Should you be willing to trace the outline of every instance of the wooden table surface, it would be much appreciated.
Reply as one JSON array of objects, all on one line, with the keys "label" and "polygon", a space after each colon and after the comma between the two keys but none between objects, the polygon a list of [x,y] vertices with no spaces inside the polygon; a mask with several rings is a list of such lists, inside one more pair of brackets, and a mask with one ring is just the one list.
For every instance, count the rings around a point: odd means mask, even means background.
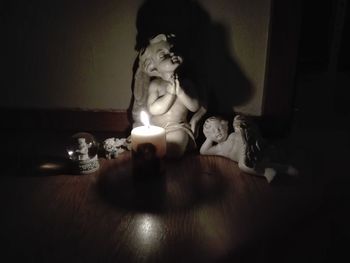
[{"label": "wooden table surface", "polygon": [[13,259],[31,260],[35,262],[225,262],[262,262],[271,258],[263,248],[269,247],[271,250],[300,226],[300,222],[304,221],[319,208],[319,196],[317,191],[310,192],[310,187],[305,180],[298,178],[278,178],[269,185],[264,178],[249,175],[240,171],[235,163],[222,157],[191,154],[185,156],[180,160],[165,160],[162,164],[164,172],[160,177],[136,183],[130,171],[130,154],[126,153],[113,160],[100,159],[100,168],[97,172],[86,175],[74,175],[67,172],[49,173],[59,164],[41,161],[39,167],[43,172],[29,175],[1,176],[0,193],[0,203],[3,212],[1,216],[1,235],[4,242],[3,252]]}]

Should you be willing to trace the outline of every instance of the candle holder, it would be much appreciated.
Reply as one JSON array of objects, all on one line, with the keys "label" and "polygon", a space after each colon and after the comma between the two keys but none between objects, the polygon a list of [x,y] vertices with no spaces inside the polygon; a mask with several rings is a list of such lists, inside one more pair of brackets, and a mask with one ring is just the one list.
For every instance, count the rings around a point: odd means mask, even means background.
[{"label": "candle holder", "polygon": [[133,173],[134,177],[140,180],[157,177],[161,174],[161,159],[165,156],[166,152],[166,136],[165,129],[161,127],[150,125],[148,116],[146,112],[142,111],[140,117],[144,125],[135,128],[131,131],[132,161]]},{"label": "candle holder", "polygon": [[161,159],[157,156],[156,147],[151,143],[145,143],[138,145],[137,150],[132,150],[132,164],[133,174],[135,178],[142,181],[151,178],[159,177],[161,173]]},{"label": "candle holder", "polygon": [[146,149],[141,148],[140,150],[138,149],[140,146],[149,144],[153,145],[154,149],[149,146],[144,146],[150,151],[154,151],[155,155],[156,155],[160,158],[164,157],[166,153],[166,133],[164,128],[157,126],[151,125],[149,121],[149,117],[146,112],[142,111],[140,115],[141,121],[145,125],[133,128],[131,132],[131,147],[134,152],[140,151],[140,155],[142,152],[147,153]]},{"label": "candle holder", "polygon": [[98,145],[93,136],[89,133],[84,132],[80,132],[75,134],[71,137],[68,145],[66,149],[70,160],[73,162],[74,170],[81,174],[87,174],[95,172],[99,169],[98,152]]},{"label": "candle holder", "polygon": [[132,170],[133,184],[135,191],[134,202],[137,207],[141,209],[159,210],[163,208],[163,203],[165,199],[166,188],[163,162],[162,158],[157,155],[157,151],[156,146],[151,143],[145,143],[138,145],[138,146],[136,151],[132,151]]}]

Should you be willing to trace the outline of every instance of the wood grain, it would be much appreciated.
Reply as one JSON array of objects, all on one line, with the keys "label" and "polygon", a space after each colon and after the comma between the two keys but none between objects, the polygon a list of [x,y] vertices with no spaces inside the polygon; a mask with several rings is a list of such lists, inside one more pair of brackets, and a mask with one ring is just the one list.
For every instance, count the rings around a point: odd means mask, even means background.
[{"label": "wood grain", "polygon": [[[227,262],[246,260],[260,262],[267,259],[267,255],[261,252],[261,245],[277,238],[283,238],[304,218],[315,212],[319,208],[318,195],[315,190],[311,196],[304,180],[281,181],[268,185],[264,178],[247,175],[239,170],[236,163],[224,158],[212,156],[187,155],[180,160],[164,160],[162,164],[163,172],[160,176],[141,182],[136,181],[132,173],[131,156],[127,153],[114,160],[100,159],[101,169],[93,174],[81,176],[65,173],[48,176],[1,176],[0,194],[0,204],[4,212],[1,217],[1,228],[2,238],[5,242],[4,251],[11,259],[41,262]],[[253,247],[256,253],[246,252]]]}]

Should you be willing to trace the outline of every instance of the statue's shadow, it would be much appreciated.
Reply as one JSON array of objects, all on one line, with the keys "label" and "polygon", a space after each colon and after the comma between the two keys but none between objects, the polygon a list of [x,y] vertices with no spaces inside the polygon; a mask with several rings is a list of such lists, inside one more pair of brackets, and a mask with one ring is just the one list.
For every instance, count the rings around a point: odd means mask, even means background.
[{"label": "statue's shadow", "polygon": [[[232,50],[233,50],[232,37],[234,36],[228,34],[228,26],[217,22],[212,19],[209,14],[200,4],[195,1],[187,0],[146,0],[138,10],[136,23],[137,33],[135,49],[138,51],[147,45],[149,39],[161,33],[168,34],[176,34],[176,40],[174,46],[175,52],[179,53],[184,59],[181,72],[194,83],[199,96],[207,108],[207,115],[211,115],[218,114],[231,117],[233,113],[233,107],[243,104],[249,100],[253,92],[253,88],[250,82],[233,57]],[[134,72],[135,73],[138,62],[136,58]]]},{"label": "statue's shadow", "polygon": [[[112,166],[101,174],[98,181],[98,191],[105,200],[109,203],[123,209],[132,211],[155,212],[162,212],[178,210],[186,210],[201,205],[221,200],[226,195],[227,183],[224,177],[214,171],[209,172],[202,172],[198,169],[199,165],[193,164],[193,168],[182,168],[178,165],[181,160],[173,161],[168,161],[162,164],[161,172],[157,175],[140,178],[133,173],[132,164],[130,160],[118,164],[118,166]],[[192,163],[196,162],[195,158]],[[186,165],[184,167],[190,167]]]}]

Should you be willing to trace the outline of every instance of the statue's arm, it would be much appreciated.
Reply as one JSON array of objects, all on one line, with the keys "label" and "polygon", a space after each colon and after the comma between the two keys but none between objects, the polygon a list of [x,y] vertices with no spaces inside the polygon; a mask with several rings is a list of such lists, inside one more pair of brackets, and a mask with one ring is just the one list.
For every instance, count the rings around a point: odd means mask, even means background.
[{"label": "statue's arm", "polygon": [[[168,84],[157,83],[159,82],[153,81],[155,82],[151,82],[147,101],[147,105],[149,112],[153,115],[161,115],[167,112],[173,104],[176,98],[176,93],[175,89],[165,87],[163,86]],[[159,90],[164,90],[164,94],[160,94]]]},{"label": "statue's arm", "polygon": [[200,154],[205,155],[213,155],[217,154],[217,152],[216,148],[213,144],[212,140],[211,140],[207,138],[203,144],[202,145],[200,149]]},{"label": "statue's arm", "polygon": [[191,131],[192,129],[192,131],[196,138],[197,137],[198,129],[198,123],[205,114],[207,110],[206,109],[204,106],[201,106],[193,115],[190,121]]}]

